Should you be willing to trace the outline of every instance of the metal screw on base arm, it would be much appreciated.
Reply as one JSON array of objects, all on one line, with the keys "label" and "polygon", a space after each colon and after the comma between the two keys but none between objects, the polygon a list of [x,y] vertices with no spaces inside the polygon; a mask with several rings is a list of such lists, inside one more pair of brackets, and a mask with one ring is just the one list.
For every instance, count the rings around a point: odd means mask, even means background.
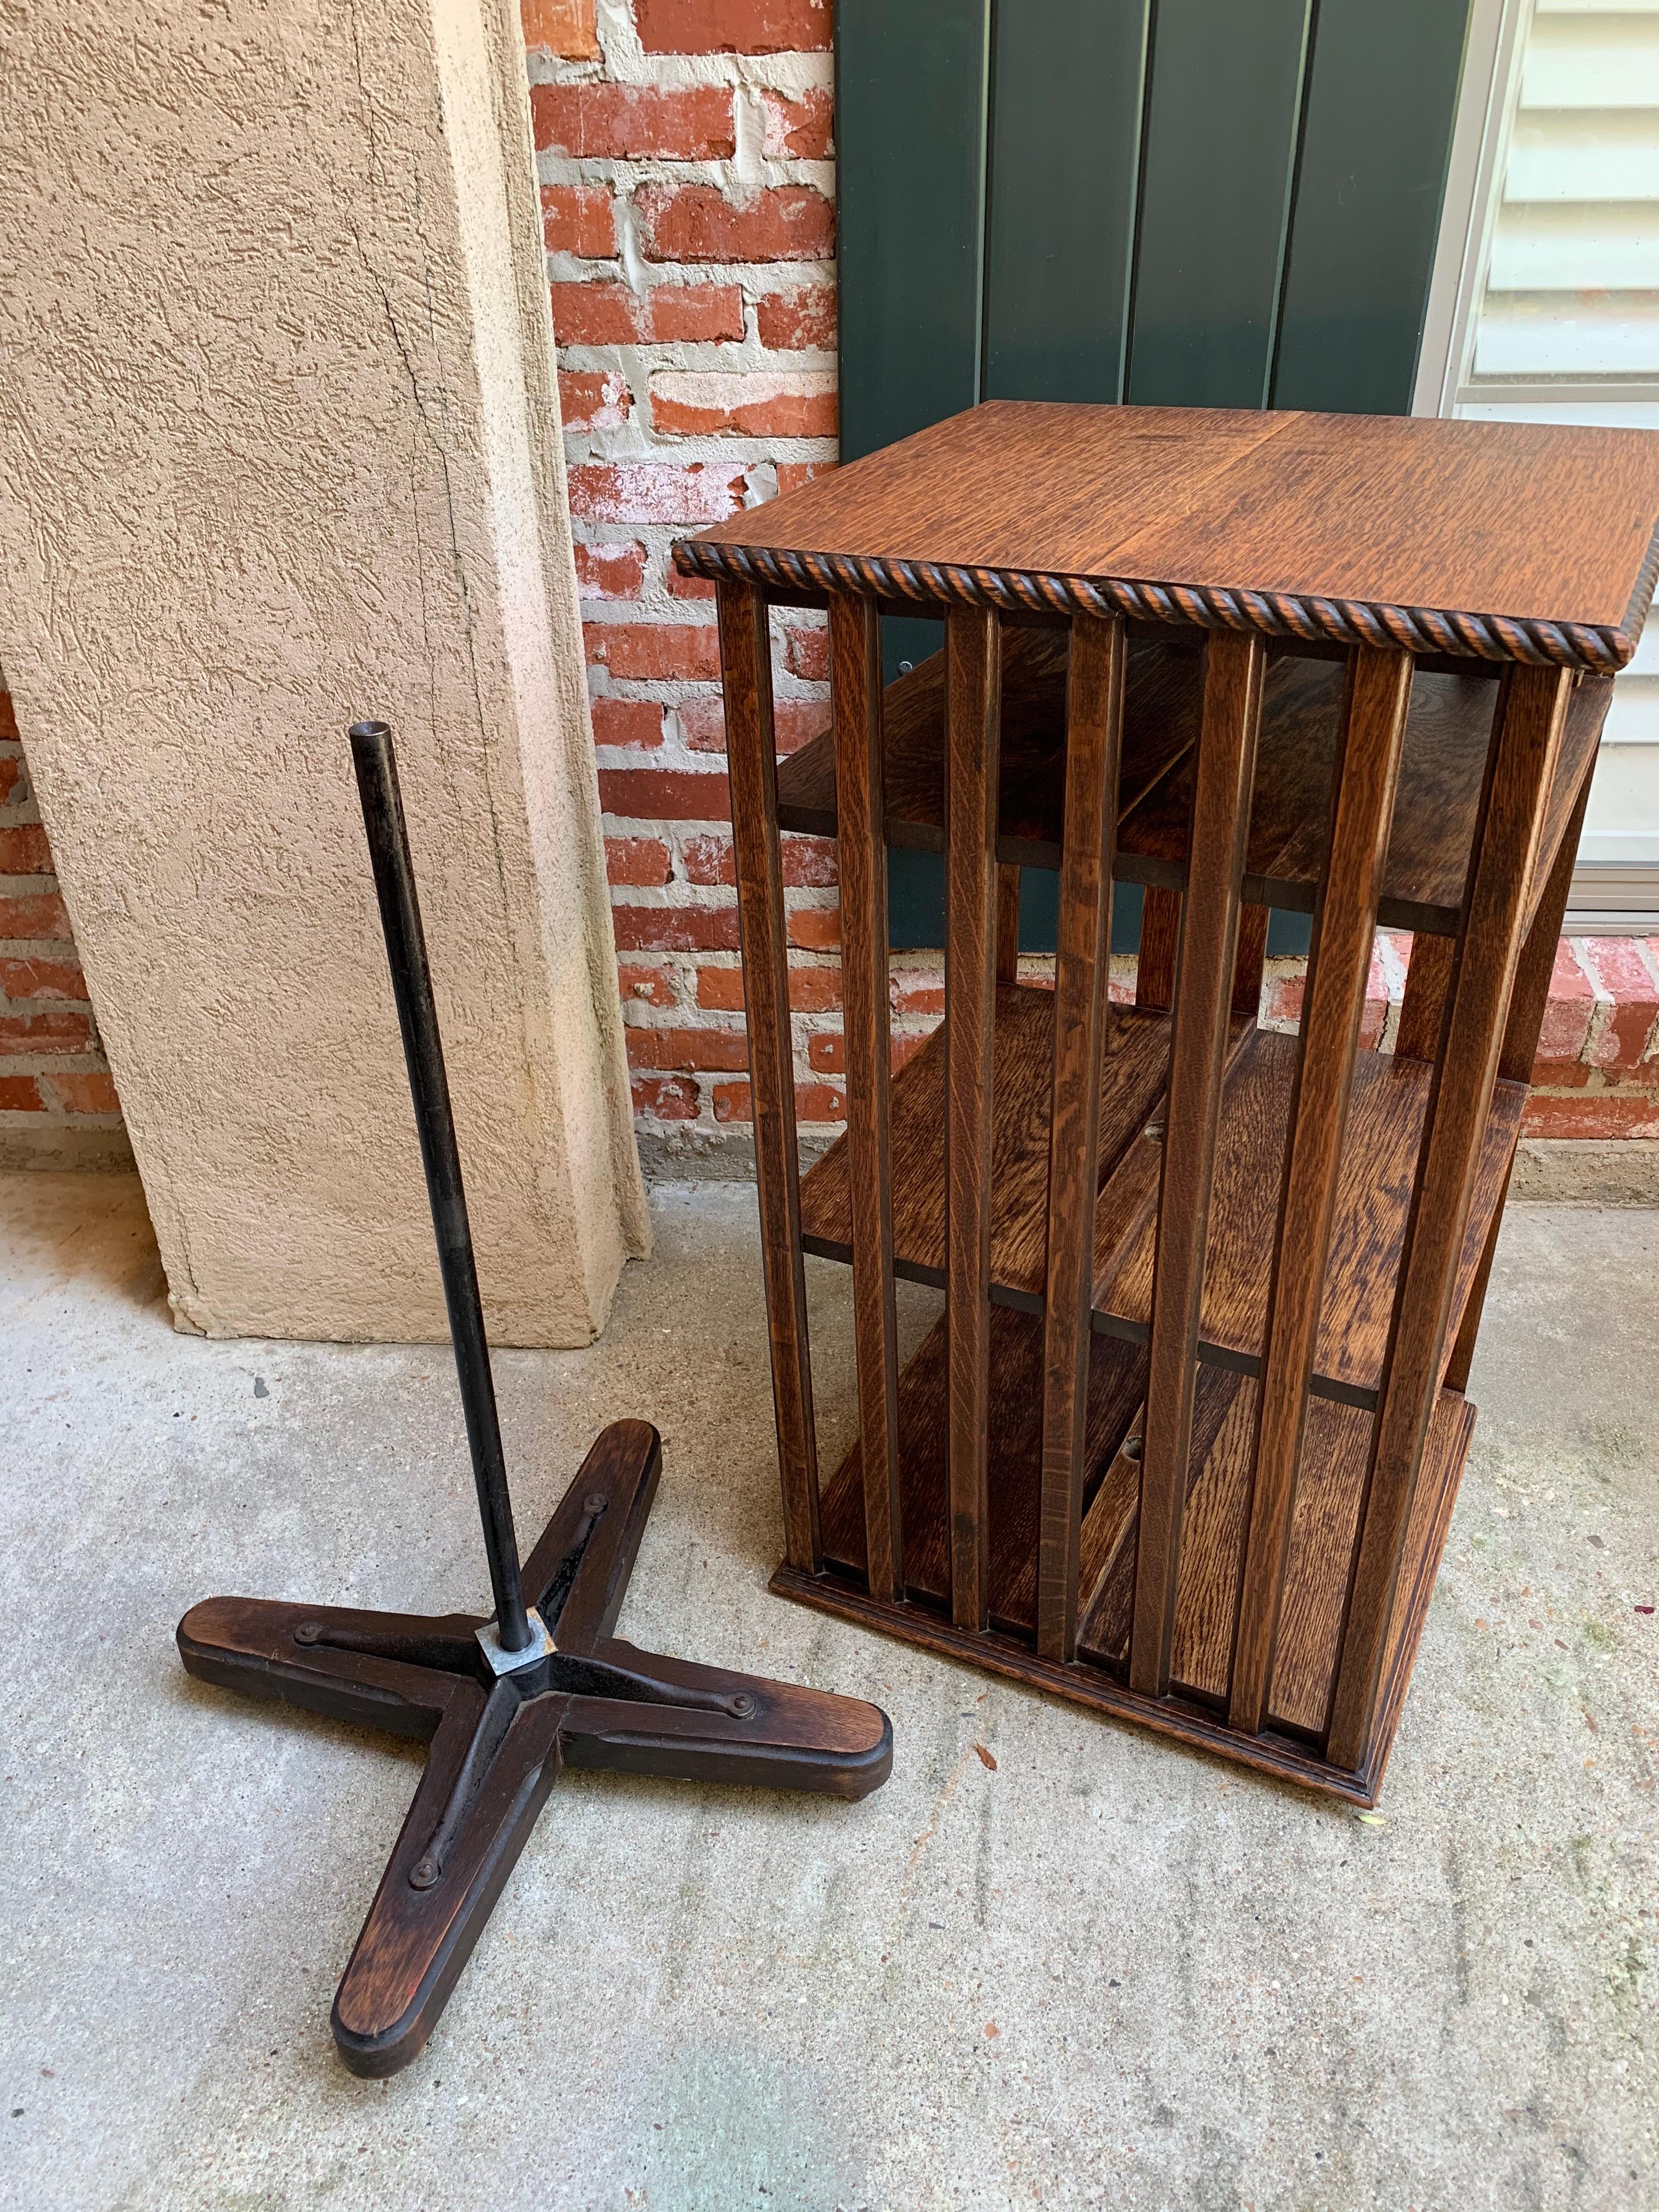
[{"label": "metal screw on base arm", "polygon": [[471,1451],[501,1645],[507,1653],[526,1650],[531,1640],[456,1137],[390,730],[383,722],[352,725],[349,735],[410,1079]]}]

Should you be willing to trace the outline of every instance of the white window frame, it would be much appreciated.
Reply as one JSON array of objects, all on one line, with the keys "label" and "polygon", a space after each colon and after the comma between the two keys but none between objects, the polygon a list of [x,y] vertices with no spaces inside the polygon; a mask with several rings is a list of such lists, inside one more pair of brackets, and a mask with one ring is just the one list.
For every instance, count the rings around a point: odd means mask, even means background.
[{"label": "white window frame", "polygon": [[[1605,401],[1614,391],[1622,401],[1659,402],[1659,380],[1470,380],[1478,307],[1485,289],[1534,0],[1474,0],[1467,37],[1440,229],[1431,276],[1413,403],[1414,415],[1450,416],[1462,402],[1567,405]],[[1565,927],[1576,933],[1648,933],[1659,925],[1659,866],[1610,850],[1582,861],[1573,878]],[[1648,839],[1630,841],[1645,849]]]},{"label": "white window frame", "polygon": [[[1472,355],[1476,308],[1484,289],[1510,132],[1520,88],[1519,64],[1533,11],[1532,0],[1474,0],[1467,36],[1440,226],[1419,359],[1412,412],[1420,416],[1449,416],[1454,411]],[[1490,393],[1492,398],[1510,396],[1507,388]]]}]

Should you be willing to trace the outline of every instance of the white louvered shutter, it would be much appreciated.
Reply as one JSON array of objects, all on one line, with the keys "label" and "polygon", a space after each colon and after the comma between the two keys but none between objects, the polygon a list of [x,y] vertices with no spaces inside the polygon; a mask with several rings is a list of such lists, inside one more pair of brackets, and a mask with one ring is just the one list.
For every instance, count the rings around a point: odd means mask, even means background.
[{"label": "white louvered shutter", "polygon": [[[1659,428],[1659,0],[1537,0],[1521,50],[1519,84],[1483,289],[1475,311],[1467,372],[1455,393],[1458,415]],[[1598,764],[1571,903],[1581,926],[1615,927],[1659,915],[1659,622],[1650,621],[1633,664],[1619,682]]]}]

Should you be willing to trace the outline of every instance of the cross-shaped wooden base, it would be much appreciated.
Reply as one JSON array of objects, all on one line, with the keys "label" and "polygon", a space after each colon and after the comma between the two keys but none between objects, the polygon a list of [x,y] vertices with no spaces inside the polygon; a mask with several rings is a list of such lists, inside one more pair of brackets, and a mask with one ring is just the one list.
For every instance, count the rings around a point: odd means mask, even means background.
[{"label": "cross-shaped wooden base", "polygon": [[555,1649],[532,1664],[497,1675],[477,1636],[483,1620],[459,1614],[428,1618],[228,1597],[198,1603],[179,1625],[178,1644],[186,1669],[199,1679],[430,1741],[428,1763],[336,1996],[331,2027],[345,2063],[361,2075],[385,2076],[405,2066],[425,2044],[563,1764],[807,1790],[856,1800],[879,1785],[891,1769],[891,1723],[875,1705],[642,1652],[611,1635],[651,1509],[661,1463],[660,1438],[647,1423],[615,1422],[598,1439],[522,1571],[526,1601],[539,1613]]}]

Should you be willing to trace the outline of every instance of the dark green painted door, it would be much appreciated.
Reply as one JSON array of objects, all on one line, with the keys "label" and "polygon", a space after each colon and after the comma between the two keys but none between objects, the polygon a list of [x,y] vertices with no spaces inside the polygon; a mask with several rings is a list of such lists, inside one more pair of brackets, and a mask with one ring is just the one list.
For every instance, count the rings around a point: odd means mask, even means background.
[{"label": "dark green painted door", "polygon": [[[1427,294],[1468,20],[1468,0],[839,0],[836,9],[842,451],[849,460],[986,397],[1407,412]],[[915,945],[942,942],[941,871],[923,855],[892,855],[893,942]],[[1027,870],[1021,934],[1027,945],[1052,945],[1054,879]],[[937,647],[936,623],[889,623],[888,668]],[[1139,901],[1122,888],[1114,940],[1133,945]],[[1306,941],[1301,917],[1276,917],[1274,949]]]},{"label": "dark green painted door", "polygon": [[1146,134],[1135,247],[1135,276],[1125,398],[1139,404],[1257,408],[1267,404],[1290,183],[1296,155],[1310,0],[1158,0],[1146,93]]}]

